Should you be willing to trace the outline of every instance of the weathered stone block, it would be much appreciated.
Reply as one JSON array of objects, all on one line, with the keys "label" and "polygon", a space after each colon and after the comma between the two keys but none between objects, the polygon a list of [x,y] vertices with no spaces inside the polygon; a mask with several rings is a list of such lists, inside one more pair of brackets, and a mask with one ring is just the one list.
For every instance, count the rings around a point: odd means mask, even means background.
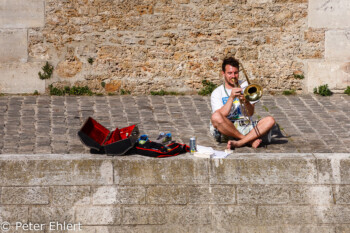
[{"label": "weathered stone block", "polygon": [[47,187],[3,187],[1,191],[1,204],[20,204],[18,205],[27,204],[49,204],[49,188]]},{"label": "weathered stone block", "polygon": [[33,93],[36,89],[40,93],[45,93],[45,81],[39,79],[38,73],[43,65],[43,63],[19,63],[17,64],[0,64],[0,73],[2,74],[0,77],[0,93]]},{"label": "weathered stone block", "polygon": [[129,207],[124,207],[123,210],[123,217],[122,224],[165,224],[166,222],[166,212],[164,207],[154,206],[133,206]]},{"label": "weathered stone block", "polygon": [[[23,230],[23,228],[17,227],[17,230],[15,225],[11,225],[9,229],[10,230],[4,230],[0,231],[2,233],[26,233],[31,232],[29,233],[36,232],[40,231],[40,229],[45,229],[45,226],[43,225],[37,224],[36,226],[36,230],[31,231],[25,228],[26,227],[25,225]],[[25,224],[25,222],[22,223]],[[34,226],[33,227],[34,229]],[[27,230],[24,230],[25,229]]]},{"label": "weathered stone block", "polygon": [[135,207],[137,206],[127,207],[123,207],[123,224],[157,224],[161,225],[166,224],[166,226],[193,226],[191,225],[201,226],[211,224],[211,220],[209,208],[208,206],[190,205],[183,206],[181,205],[168,205],[166,206],[143,206]]},{"label": "weathered stone block", "polygon": [[[205,226],[197,225],[187,225],[171,224],[172,223],[164,225],[131,225],[109,226],[98,226],[94,227],[90,226],[83,226],[84,233],[87,230],[89,230],[88,233],[125,233],[133,233],[137,232],[148,233],[162,233],[166,232],[171,233],[186,233],[191,232],[210,233],[217,232],[209,225],[203,225]],[[238,233],[238,228],[239,227],[234,227],[237,231],[229,231],[232,233]],[[94,229],[96,231],[91,231]]]},{"label": "weathered stone block", "polygon": [[334,204],[332,188],[331,186],[309,185],[299,185],[297,186],[292,186],[290,192],[290,194],[289,203],[294,204],[305,204],[317,206],[328,205]]},{"label": "weathered stone block", "polygon": [[343,20],[350,18],[350,2],[346,0],[310,0],[308,10],[308,26],[315,28],[328,28],[333,29],[346,28],[350,26],[350,20]]},{"label": "weathered stone block", "polygon": [[256,207],[252,206],[246,206],[226,205],[216,205],[212,207],[212,224],[218,229],[217,232],[231,232],[231,228],[238,225],[245,226],[257,225],[257,214]]},{"label": "weathered stone block", "polygon": [[330,30],[325,32],[325,57],[326,59],[342,61],[350,60],[350,30]]},{"label": "weathered stone block", "polygon": [[333,205],[329,206],[324,206],[314,207],[314,210],[317,214],[318,221],[319,223],[330,224],[349,224],[350,222],[350,207],[346,205]]},{"label": "weathered stone block", "polygon": [[239,229],[240,231],[238,232],[243,233],[258,233],[256,232],[263,233],[281,233],[281,228],[283,227],[277,226],[240,226]]},{"label": "weathered stone block", "polygon": [[[75,228],[74,228],[70,230],[62,231],[58,231],[57,233],[65,232],[69,231],[72,232],[78,232],[91,233],[95,233],[112,232],[107,230],[107,227],[103,226],[101,226],[101,228],[98,226],[89,226],[77,225],[80,223],[72,223],[75,224]],[[51,232],[55,233],[57,232],[54,231],[52,229]]]},{"label": "weathered stone block", "polygon": [[24,62],[26,62],[28,58],[27,39],[27,30],[20,29],[18,30],[0,30],[0,55],[1,53],[0,61],[1,63]]},{"label": "weathered stone block", "polygon": [[336,231],[334,232],[339,233],[345,233],[350,232],[350,225],[340,225],[342,226],[338,226],[334,227],[336,228]]},{"label": "weathered stone block", "polygon": [[214,185],[206,186],[202,185],[204,186],[191,186],[187,188],[188,192],[188,203],[191,204],[235,204],[236,202],[236,187],[232,185]]},{"label": "weathered stone block", "polygon": [[185,226],[190,225],[196,225],[201,226],[211,224],[211,216],[209,206],[205,205],[196,205],[176,206],[172,206],[168,205],[170,206],[166,206],[166,215],[167,223],[172,224]]},{"label": "weathered stone block", "polygon": [[211,160],[210,173],[210,183],[213,184],[288,184],[312,184],[317,182],[317,176],[316,161],[311,155],[303,154],[296,156],[273,154],[272,155],[260,156],[258,158],[254,156],[246,156],[238,155],[233,158]]},{"label": "weathered stone block", "polygon": [[329,226],[313,225],[303,225],[297,224],[299,225],[284,225],[280,227],[280,233],[298,233],[302,232],[315,233],[336,233],[335,229],[337,229],[333,226]]},{"label": "weathered stone block", "polygon": [[[154,232],[160,233],[164,232],[175,233],[185,233],[192,232],[209,233],[218,232],[215,230],[215,226],[209,225],[196,225],[198,224],[191,225],[171,224],[172,223],[169,224],[158,226]],[[234,233],[238,233],[238,231],[235,231],[233,230],[236,229],[238,230],[238,227],[233,226],[231,231],[229,232]]]},{"label": "weathered stone block", "polygon": [[272,185],[239,185],[237,188],[237,203],[240,204],[285,204],[289,202],[289,193],[291,189],[290,186]]},{"label": "weathered stone block", "polygon": [[272,205],[279,204],[298,204],[321,205],[328,205],[333,203],[332,192],[332,188],[329,186],[296,185],[295,185],[239,185],[237,188],[237,199],[238,204],[261,204],[265,205],[272,204]]},{"label": "weathered stone block", "polygon": [[[132,233],[136,232],[151,233],[156,233],[161,232],[160,227],[162,226],[158,225],[122,225],[118,226],[103,226],[89,227],[90,228],[94,228],[95,231],[92,231],[92,233]],[[85,232],[85,228],[87,228],[88,227],[83,227]],[[165,232],[167,231],[162,231]]]},{"label": "weathered stone block", "polygon": [[334,187],[334,196],[336,204],[350,204],[350,186],[346,185],[338,185]]},{"label": "weathered stone block", "polygon": [[350,162],[349,155],[347,154],[331,154],[333,155],[325,154],[315,154],[315,157],[317,157],[317,160],[319,175],[318,179],[320,184],[350,184],[350,174],[349,170]]},{"label": "weathered stone block", "polygon": [[143,158],[139,159],[120,159],[114,162],[114,173],[115,183],[123,185],[140,184],[195,184],[208,183],[208,164],[207,160],[187,159],[183,157],[169,158],[165,160]]},{"label": "weathered stone block", "polygon": [[[258,206],[258,216],[260,224],[265,225],[293,224],[316,224],[317,220],[315,216],[317,209],[314,210],[312,206]],[[317,208],[319,207],[314,207]]]},{"label": "weathered stone block", "polygon": [[27,222],[28,220],[28,207],[24,207],[8,206],[1,206],[0,209],[0,220],[1,222],[5,222],[5,221],[10,223],[21,222]]},{"label": "weathered stone block", "polygon": [[87,159],[82,156],[75,156],[80,159],[73,159],[74,155],[68,155],[67,157],[61,156],[61,159],[57,160],[57,156],[53,155],[56,157],[51,159],[38,159],[46,156],[32,157],[24,157],[21,161],[22,156],[18,156],[15,160],[13,155],[10,159],[3,157],[0,160],[0,182],[4,185],[18,186],[31,185],[97,185],[102,184],[104,185],[113,183],[113,173],[112,162],[108,160]]},{"label": "weathered stone block", "polygon": [[66,206],[83,205],[87,205],[91,203],[90,192],[90,187],[78,186],[54,186],[51,188],[52,192],[52,204],[56,206]]},{"label": "weathered stone block", "polygon": [[330,89],[335,92],[339,92],[343,93],[343,91],[346,87],[350,85],[350,62],[323,62],[309,61],[308,64],[308,71],[306,83],[308,92],[313,92],[313,88],[323,85],[327,84]]},{"label": "weathered stone block", "polygon": [[177,186],[171,185],[173,186],[151,186],[147,188],[147,204],[186,204],[187,202],[187,191],[188,187],[184,186]]},{"label": "weathered stone block", "polygon": [[123,186],[119,187],[113,186],[101,186],[103,187],[98,187],[94,188],[93,195],[93,204],[96,205],[119,204],[143,204],[145,203],[145,199],[146,193],[145,188],[140,186],[133,187],[129,186]]},{"label": "weathered stone block", "polygon": [[12,0],[10,1],[6,0],[0,2],[0,28],[19,28],[40,27],[44,27],[44,0]]},{"label": "weathered stone block", "polygon": [[65,222],[72,223],[74,222],[74,211],[73,207],[32,207],[30,211],[30,214],[29,221],[33,223],[40,223],[47,224],[51,222],[56,222],[56,221],[61,223]]},{"label": "weathered stone block", "polygon": [[83,225],[113,225],[120,224],[121,222],[121,211],[120,207],[110,206],[103,206],[83,207],[81,206],[76,208],[76,221],[81,223]]}]

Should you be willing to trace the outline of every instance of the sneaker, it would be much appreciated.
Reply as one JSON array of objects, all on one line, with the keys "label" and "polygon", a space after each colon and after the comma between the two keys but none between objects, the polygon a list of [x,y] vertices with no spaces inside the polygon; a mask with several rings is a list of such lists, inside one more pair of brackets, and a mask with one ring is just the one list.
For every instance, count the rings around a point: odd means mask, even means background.
[{"label": "sneaker", "polygon": [[168,143],[172,141],[172,137],[171,133],[167,133],[164,140],[163,139],[163,143]]},{"label": "sneaker", "polygon": [[222,143],[226,143],[230,140],[232,140],[232,138],[230,138],[230,137],[226,135],[222,135],[221,142]]},{"label": "sneaker", "polygon": [[138,144],[142,145],[146,143],[148,141],[149,141],[148,135],[144,134],[140,136],[138,140],[137,139]]},{"label": "sneaker", "polygon": [[172,141],[172,137],[171,133],[164,134],[166,133],[161,132],[158,136],[156,140],[155,141],[155,142],[160,143],[165,145],[166,144],[167,144]]},{"label": "sneaker", "polygon": [[214,136],[215,140],[219,143],[221,143],[222,139],[222,134],[217,130],[214,131]]},{"label": "sneaker", "polygon": [[272,140],[272,130],[271,130],[261,138],[264,144],[270,144]]}]

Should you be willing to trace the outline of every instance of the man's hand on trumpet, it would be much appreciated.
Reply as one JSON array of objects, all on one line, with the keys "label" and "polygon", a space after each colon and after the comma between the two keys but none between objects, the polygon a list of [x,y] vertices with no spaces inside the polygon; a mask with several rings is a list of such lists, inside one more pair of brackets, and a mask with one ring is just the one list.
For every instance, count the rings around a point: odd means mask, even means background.
[{"label": "man's hand on trumpet", "polygon": [[236,97],[244,96],[241,94],[242,90],[241,88],[236,87],[232,89],[231,93],[231,97],[233,97],[233,99]]},{"label": "man's hand on trumpet", "polygon": [[245,98],[246,97],[242,94],[239,95],[240,102],[246,104],[250,102]]},{"label": "man's hand on trumpet", "polygon": [[248,102],[245,97],[242,93],[242,89],[240,88],[236,88],[236,87],[232,89],[231,94],[232,100],[234,100],[236,96],[237,97],[238,97],[240,101],[240,102],[245,103],[247,103]]}]

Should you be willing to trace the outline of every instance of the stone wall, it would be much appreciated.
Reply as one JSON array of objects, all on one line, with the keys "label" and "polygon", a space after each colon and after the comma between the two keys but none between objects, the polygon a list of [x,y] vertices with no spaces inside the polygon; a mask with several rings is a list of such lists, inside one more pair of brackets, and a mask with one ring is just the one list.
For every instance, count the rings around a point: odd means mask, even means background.
[{"label": "stone wall", "polygon": [[[105,93],[127,90],[135,94],[147,93],[151,90],[164,90],[190,93],[202,88],[202,79],[208,79],[218,84],[222,82],[220,74],[220,63],[225,56],[232,55],[240,59],[245,66],[252,81],[263,85],[265,89],[274,92],[292,88],[301,91],[310,91],[314,86],[323,82],[330,84],[333,89],[344,89],[349,83],[349,41],[347,37],[349,26],[347,20],[350,7],[347,0],[240,0],[233,1],[221,0],[200,1],[196,0],[135,0],[129,1],[109,0],[0,0],[0,50],[3,55],[0,59],[0,82],[1,92],[10,93],[30,92],[36,90],[43,93],[49,84],[57,86],[75,85],[82,86],[87,85],[94,91]],[[52,79],[46,81],[38,80],[38,73],[47,60],[55,67]],[[295,74],[304,75],[304,80],[295,78]]]},{"label": "stone wall", "polygon": [[1,56],[0,61],[0,93],[33,93],[36,89],[40,92],[45,92],[45,82],[38,78],[38,73],[43,64],[43,60],[32,60],[28,52],[28,45],[29,41],[28,36],[28,32],[33,28],[43,28],[45,25],[45,4],[43,0],[30,0],[26,1],[20,0],[0,0],[0,52]]},{"label": "stone wall", "polygon": [[1,222],[6,221],[11,224],[11,232],[23,232],[19,228],[15,231],[15,227],[21,223],[44,224],[47,228],[51,222],[71,224],[81,224],[82,232],[234,232],[243,233],[247,232],[290,233],[299,232],[318,233],[322,232],[337,233],[350,231],[350,209],[349,204],[350,176],[349,172],[350,154],[236,154],[225,159],[196,159],[187,154],[172,158],[154,159],[139,156],[121,157],[113,157],[94,155],[3,155],[0,159],[1,198],[0,217]]},{"label": "stone wall", "polygon": [[350,2],[345,0],[309,0],[309,8],[308,27],[325,31],[324,49],[325,51],[320,60],[311,60],[307,62],[308,78],[306,83],[307,89],[310,93],[315,85],[328,84],[330,88],[336,92],[340,92],[350,85],[350,6]]}]

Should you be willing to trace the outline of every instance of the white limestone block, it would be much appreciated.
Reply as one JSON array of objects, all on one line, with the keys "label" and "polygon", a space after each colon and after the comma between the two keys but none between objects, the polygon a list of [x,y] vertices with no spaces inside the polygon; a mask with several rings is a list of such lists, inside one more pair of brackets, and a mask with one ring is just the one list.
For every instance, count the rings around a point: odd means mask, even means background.
[{"label": "white limestone block", "polygon": [[44,23],[45,9],[44,0],[0,0],[0,28],[22,28],[39,27],[43,27]]},{"label": "white limestone block", "polygon": [[308,63],[307,86],[308,92],[313,92],[313,89],[318,86],[328,84],[328,86],[332,91],[342,93],[345,88],[350,85],[350,62],[332,62],[310,61]]},{"label": "white limestone block", "polygon": [[324,28],[337,29],[350,28],[350,0],[309,0],[308,26],[314,28]]},{"label": "white limestone block", "polygon": [[350,30],[331,30],[326,32],[325,37],[325,57],[328,61],[329,59],[333,60],[338,60],[342,61],[346,60],[350,60]]},{"label": "white limestone block", "polygon": [[16,63],[0,64],[0,93],[8,93],[12,94],[21,93],[33,93],[36,89],[40,93],[45,93],[45,81],[40,79],[39,80],[38,72],[43,70],[41,68],[45,63],[41,63],[35,62],[37,63]]},{"label": "white limestone block", "polygon": [[26,62],[28,58],[27,45],[27,30],[19,29],[21,30],[0,30],[0,63],[22,62]]}]

